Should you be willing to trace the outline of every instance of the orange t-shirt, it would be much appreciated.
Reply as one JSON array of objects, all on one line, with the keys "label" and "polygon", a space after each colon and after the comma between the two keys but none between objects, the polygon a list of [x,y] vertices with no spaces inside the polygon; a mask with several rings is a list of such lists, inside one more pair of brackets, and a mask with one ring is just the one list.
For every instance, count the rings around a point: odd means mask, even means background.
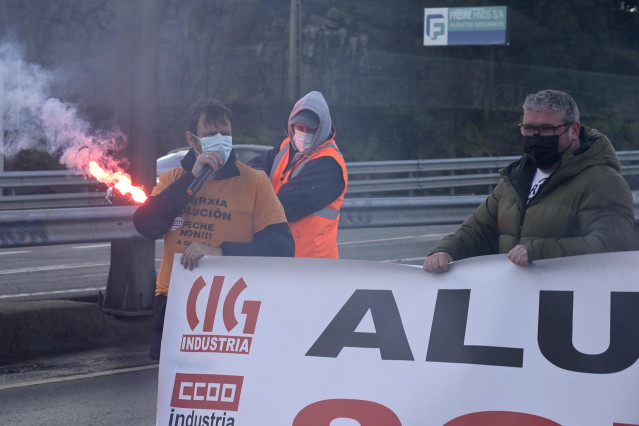
[{"label": "orange t-shirt", "polygon": [[[235,162],[241,175],[219,180],[207,179],[200,190],[178,216],[169,231],[165,234],[161,265],[156,284],[156,294],[168,295],[169,282],[175,253],[183,253],[192,242],[204,243],[212,246],[219,246],[224,242],[252,242],[254,234],[273,224],[287,222],[284,210],[272,187],[268,178],[263,172],[255,170],[239,162]],[[152,195],[157,195],[185,173],[183,169],[177,168],[160,174],[158,185],[152,190]]]}]

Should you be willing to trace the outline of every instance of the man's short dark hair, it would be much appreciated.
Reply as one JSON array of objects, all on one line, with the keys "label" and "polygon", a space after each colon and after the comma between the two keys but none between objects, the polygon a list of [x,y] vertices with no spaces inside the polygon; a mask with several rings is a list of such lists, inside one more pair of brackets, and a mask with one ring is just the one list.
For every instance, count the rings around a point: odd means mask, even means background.
[{"label": "man's short dark hair", "polygon": [[204,119],[205,123],[212,123],[219,127],[222,127],[226,125],[232,125],[232,115],[230,109],[220,101],[214,98],[203,98],[194,102],[188,109],[186,117],[186,129],[197,136],[197,127],[200,116],[204,113]]}]

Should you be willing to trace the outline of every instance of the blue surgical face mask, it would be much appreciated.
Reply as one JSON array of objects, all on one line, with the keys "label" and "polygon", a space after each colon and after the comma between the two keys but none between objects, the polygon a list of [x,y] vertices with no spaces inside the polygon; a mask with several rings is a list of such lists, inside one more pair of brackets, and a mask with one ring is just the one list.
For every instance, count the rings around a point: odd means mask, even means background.
[{"label": "blue surgical face mask", "polygon": [[201,138],[197,138],[201,143],[202,149],[202,153],[216,151],[223,157],[224,164],[228,159],[232,149],[232,136],[228,135],[223,135],[220,133],[210,136],[206,136]]}]

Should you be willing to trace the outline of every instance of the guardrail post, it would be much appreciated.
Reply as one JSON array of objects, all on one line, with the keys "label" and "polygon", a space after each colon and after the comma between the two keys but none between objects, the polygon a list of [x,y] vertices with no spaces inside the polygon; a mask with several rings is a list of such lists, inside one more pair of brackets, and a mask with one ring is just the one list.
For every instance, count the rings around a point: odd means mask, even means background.
[{"label": "guardrail post", "polygon": [[[449,189],[449,195],[455,195],[455,187],[453,186],[452,185]],[[448,174],[450,176],[455,176],[455,171],[451,169]]]},{"label": "guardrail post", "polygon": [[[4,109],[4,88],[3,84],[2,76],[0,76],[0,173],[4,172],[4,163],[5,159],[4,154],[5,149],[4,140],[4,127],[3,123]],[[3,189],[0,188],[0,198],[3,194]]]}]

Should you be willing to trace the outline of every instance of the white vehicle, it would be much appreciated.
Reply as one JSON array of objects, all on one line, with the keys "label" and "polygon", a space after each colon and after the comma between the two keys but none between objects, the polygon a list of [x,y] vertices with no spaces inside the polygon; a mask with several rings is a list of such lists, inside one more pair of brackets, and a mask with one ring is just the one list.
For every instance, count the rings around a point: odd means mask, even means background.
[{"label": "white vehicle", "polygon": [[[163,172],[177,167],[181,167],[180,161],[189,150],[189,147],[182,147],[171,151],[156,160],[156,176]],[[245,163],[260,154],[271,149],[272,147],[263,145],[245,144],[232,145],[238,161]]]}]

